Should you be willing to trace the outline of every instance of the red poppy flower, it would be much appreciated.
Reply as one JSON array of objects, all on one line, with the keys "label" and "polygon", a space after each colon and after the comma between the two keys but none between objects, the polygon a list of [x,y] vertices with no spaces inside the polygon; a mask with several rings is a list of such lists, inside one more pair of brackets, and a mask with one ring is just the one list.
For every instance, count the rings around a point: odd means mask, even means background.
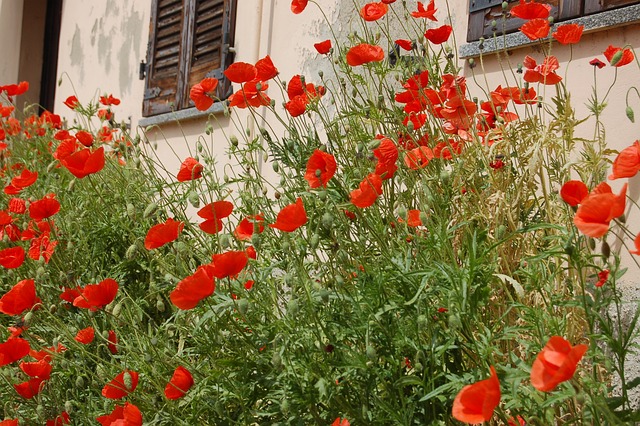
[{"label": "red poppy flower", "polygon": [[308,103],[308,99],[304,94],[296,96],[285,104],[285,108],[289,114],[293,117],[298,117],[306,112],[306,107]]},{"label": "red poppy flower", "polygon": [[574,217],[574,223],[580,232],[588,236],[595,238],[601,237],[608,231],[610,221],[622,215],[624,212],[626,204],[626,192],[628,184],[624,185],[619,195],[612,194],[610,187],[606,184],[601,184],[585,198],[582,201]]},{"label": "red poppy flower", "polygon": [[[134,371],[126,370],[119,374],[111,381],[103,387],[102,392],[103,396],[110,399],[120,399],[126,396],[135,390],[138,384],[138,373]],[[125,379],[125,375],[129,375],[129,378]]]},{"label": "red poppy flower", "polygon": [[316,149],[307,162],[306,172],[304,177],[312,188],[326,187],[329,180],[332,178],[336,171],[337,166],[334,155]]},{"label": "red poppy flower", "polygon": [[413,49],[413,43],[411,40],[399,39],[397,40],[395,40],[394,43],[399,46],[403,49],[407,51],[409,51]]},{"label": "red poppy flower", "polygon": [[640,255],[640,233],[638,233],[634,241],[635,250],[630,250],[630,252],[631,254]]},{"label": "red poppy flower", "polygon": [[367,208],[374,204],[377,199],[382,193],[382,181],[381,177],[374,173],[370,173],[360,184],[358,189],[354,190],[350,193],[350,199],[351,203],[360,208]]},{"label": "red poppy flower", "polygon": [[571,379],[576,371],[577,365],[588,348],[585,344],[573,346],[566,340],[559,336],[552,336],[535,360],[532,367],[530,376],[532,385],[538,390],[546,392],[554,390],[558,384]]},{"label": "red poppy flower", "polygon": [[164,391],[166,398],[172,400],[176,400],[184,396],[189,389],[193,386],[194,382],[193,378],[191,374],[186,368],[179,366],[174,372],[169,382],[166,386]]},{"label": "red poppy flower", "polygon": [[37,304],[41,303],[41,301],[36,295],[35,284],[33,279],[26,279],[19,282],[0,298],[0,312],[9,315],[21,315],[24,311],[32,309]]},{"label": "red poppy flower", "polygon": [[624,49],[610,45],[603,53],[606,58],[612,66],[619,67],[626,65],[630,63],[634,60],[634,55],[630,48],[626,48]]},{"label": "red poppy flower", "polygon": [[19,189],[23,189],[32,185],[37,180],[38,176],[38,171],[32,172],[25,168],[22,170],[20,175],[15,177],[11,181],[11,185]]},{"label": "red poppy flower", "polygon": [[598,280],[595,284],[595,287],[601,287],[605,284],[609,277],[610,271],[606,269],[599,272],[598,271],[597,277],[598,275]]},{"label": "red poppy flower", "polygon": [[437,10],[435,7],[434,0],[432,0],[428,3],[426,10],[423,3],[419,1],[417,3],[417,11],[411,13],[412,16],[416,18],[424,18],[429,19],[433,21],[437,21],[434,15]]},{"label": "red poppy flower", "polygon": [[66,347],[59,343],[58,343],[57,347],[50,347],[40,350],[41,351],[29,350],[28,354],[35,359],[39,361],[45,359],[48,363],[52,359],[52,355],[66,351]]},{"label": "red poppy flower", "polygon": [[107,106],[114,105],[116,106],[120,104],[120,99],[116,98],[111,94],[107,95],[109,96],[102,96],[99,98],[99,102],[103,105]]},{"label": "red poppy flower", "polygon": [[50,260],[54,252],[55,247],[58,245],[58,241],[50,241],[50,231],[45,231],[38,237],[33,237],[28,251],[28,255],[31,259],[36,260],[44,259],[45,263],[49,263]]},{"label": "red poppy flower", "polygon": [[349,66],[358,66],[373,62],[381,62],[384,58],[384,52],[382,48],[378,46],[363,43],[353,47],[347,52],[346,59]]},{"label": "red poppy flower", "polygon": [[0,367],[7,365],[21,359],[29,354],[30,350],[30,346],[27,340],[17,337],[13,338],[9,338],[6,342],[0,344]]},{"label": "red poppy flower", "polygon": [[94,139],[93,135],[88,132],[84,131],[78,131],[75,136],[80,143],[86,147],[90,147],[94,144]]},{"label": "red poppy flower", "polygon": [[0,426],[19,426],[18,419],[6,419],[1,421],[0,422]]},{"label": "red poppy flower", "polygon": [[286,206],[278,213],[275,224],[269,224],[269,227],[275,228],[285,232],[292,232],[307,223],[308,218],[301,198],[299,196],[295,203]]},{"label": "red poppy flower", "polygon": [[390,138],[382,137],[379,146],[373,150],[373,154],[377,158],[378,162],[374,172],[384,180],[392,178],[397,169],[396,163],[399,156],[398,149],[394,142]]},{"label": "red poppy flower", "polygon": [[103,169],[105,164],[104,147],[100,147],[93,152],[88,148],[86,148],[60,159],[62,165],[68,169],[76,178],[83,178],[88,175],[96,173]]},{"label": "red poppy flower", "polygon": [[273,63],[269,55],[267,55],[261,59],[256,62],[255,66],[257,70],[257,75],[256,79],[262,81],[267,81],[278,76],[279,72]]},{"label": "red poppy flower", "polygon": [[211,234],[215,234],[223,229],[222,219],[227,217],[233,212],[233,203],[226,201],[218,201],[208,204],[198,211],[197,215],[206,220],[198,226],[205,232]]},{"label": "red poppy flower", "polygon": [[[331,426],[350,426],[350,423],[347,418],[342,419],[342,418],[339,417],[335,419]],[[396,0],[392,0],[394,1]]]},{"label": "red poppy flower", "polygon": [[80,296],[82,291],[82,287],[77,286],[79,287],[73,288],[69,288],[63,287],[63,291],[60,295],[60,299],[72,304],[76,297]]},{"label": "red poppy flower", "polygon": [[238,225],[234,231],[234,236],[238,239],[244,241],[250,241],[255,229],[259,233],[263,232],[264,228],[264,217],[260,214],[252,216],[249,216],[241,221]]},{"label": "red poppy flower", "polygon": [[432,43],[437,45],[446,42],[450,36],[452,32],[452,27],[449,25],[442,25],[441,27],[426,30],[425,34],[424,34],[427,39]]},{"label": "red poppy flower", "polygon": [[[68,413],[64,411],[62,413],[55,418],[54,419],[50,419],[46,421],[46,426],[63,426],[69,424],[70,424],[70,417]],[[127,426],[129,425],[124,425]]]},{"label": "red poppy flower", "polygon": [[559,68],[559,62],[555,56],[546,56],[542,64],[538,65],[534,59],[529,56],[526,56],[523,62],[526,69],[523,79],[528,82],[533,83],[539,82],[546,85],[554,85],[560,82],[563,79],[554,72]]},{"label": "red poppy flower", "polygon": [[262,106],[269,106],[272,100],[264,93],[268,88],[268,83],[261,81],[255,80],[244,84],[241,90],[231,95],[228,100],[229,102],[229,107],[246,108],[250,106],[256,108]]},{"label": "red poppy flower", "polygon": [[116,406],[112,412],[108,415],[100,416],[96,419],[102,426],[141,426],[143,422],[143,417],[138,407],[128,402],[126,402],[124,406]]},{"label": "red poppy flower", "polygon": [[9,202],[8,207],[9,212],[19,214],[23,214],[26,210],[26,203],[24,199],[13,197],[15,198],[11,198]]},{"label": "red poppy flower", "polygon": [[307,5],[308,4],[308,0],[292,0],[291,7],[291,11],[295,14],[299,14],[303,12]]},{"label": "red poppy flower", "polygon": [[51,364],[45,358],[36,362],[21,362],[18,367],[27,375],[30,377],[37,377],[43,379],[49,379],[52,368]]},{"label": "red poppy flower", "polygon": [[74,109],[78,106],[79,106],[79,102],[76,96],[72,95],[73,96],[69,96],[63,103],[65,105],[69,108],[73,110]]},{"label": "red poppy flower", "polygon": [[494,410],[498,406],[501,397],[500,384],[495,369],[491,366],[491,374],[490,378],[465,386],[457,395],[454,401],[452,411],[453,417],[462,422],[469,423],[477,423],[488,422],[492,418]]},{"label": "red poppy flower", "polygon": [[194,308],[201,300],[211,295],[215,291],[214,270],[213,265],[203,265],[198,268],[195,273],[187,277],[180,281],[170,295],[170,299],[173,304],[180,309],[185,310]]},{"label": "red poppy flower", "polygon": [[210,108],[214,102],[219,81],[215,78],[204,78],[201,82],[194,85],[190,90],[190,98],[194,103],[196,108],[201,111],[204,111]]},{"label": "red poppy flower", "polygon": [[545,19],[549,16],[551,8],[550,4],[545,4],[537,3],[533,0],[526,2],[526,0],[520,0],[519,4],[512,7],[510,11],[511,16],[526,20],[539,19]]},{"label": "red poppy flower", "polygon": [[220,279],[228,277],[232,278],[238,275],[246,265],[248,261],[248,254],[244,251],[229,251],[225,253],[212,255],[213,274],[216,278]]},{"label": "red poppy flower", "polygon": [[383,3],[367,3],[360,11],[360,16],[366,21],[375,21],[379,19],[385,15],[388,11],[388,6]]},{"label": "red poppy flower", "polygon": [[332,48],[332,44],[331,40],[326,40],[321,42],[313,44],[315,49],[316,49],[319,54],[328,54]]},{"label": "red poppy flower", "polygon": [[41,199],[30,204],[29,209],[29,216],[36,221],[40,221],[48,218],[56,214],[60,211],[60,203],[53,197],[46,196]]},{"label": "red poppy flower", "polygon": [[563,200],[571,206],[576,206],[581,203],[583,199],[587,197],[589,193],[587,186],[583,182],[575,180],[567,181],[561,188],[560,194]]},{"label": "red poppy flower", "polygon": [[430,160],[434,158],[434,154],[431,148],[424,146],[420,146],[418,147],[406,152],[404,159],[405,164],[412,169],[418,169],[426,167]]},{"label": "red poppy flower", "polygon": [[76,341],[82,344],[89,344],[93,341],[95,336],[95,332],[94,328],[90,326],[84,329],[78,331],[75,337]]},{"label": "red poppy flower", "polygon": [[165,222],[153,226],[147,233],[144,244],[146,249],[150,250],[158,248],[177,239],[184,227],[184,223],[170,218],[168,218]]},{"label": "red poppy flower", "polygon": [[108,333],[107,346],[109,350],[113,355],[117,354],[117,347],[118,341],[117,336],[114,330],[109,330]]},{"label": "red poppy flower", "polygon": [[84,287],[80,296],[76,297],[74,300],[73,305],[80,308],[85,308],[94,311],[107,305],[115,299],[119,286],[117,282],[110,278],[108,278],[97,284],[89,284]]},{"label": "red poppy flower", "polygon": [[579,42],[583,33],[584,25],[574,24],[568,24],[560,25],[552,35],[558,42],[564,45],[571,44],[575,44]]},{"label": "red poppy flower", "polygon": [[180,182],[188,181],[200,178],[202,175],[203,165],[198,162],[195,158],[187,157],[182,163],[176,179]]},{"label": "red poppy flower", "polygon": [[2,86],[0,86],[0,92],[4,91],[9,97],[21,95],[27,91],[29,87],[29,83],[27,81],[23,81],[18,84],[13,84]]},{"label": "red poppy flower", "polygon": [[235,83],[244,83],[255,80],[258,72],[257,69],[254,65],[248,63],[242,62],[235,62],[228,67],[224,72],[224,75],[231,81]]},{"label": "red poppy flower", "polygon": [[597,67],[600,69],[606,66],[606,64],[597,58],[593,58],[595,59],[590,60],[589,64],[593,66]]},{"label": "red poppy flower", "polygon": [[524,24],[520,27],[520,31],[531,40],[536,40],[541,39],[547,37],[550,30],[550,25],[548,20],[544,18],[537,18],[529,21]]},{"label": "red poppy flower", "polygon": [[407,221],[406,219],[407,226],[412,227],[418,227],[423,225],[421,217],[421,213],[420,210],[412,209],[407,212]]},{"label": "red poppy flower", "polygon": [[11,247],[0,250],[0,265],[7,269],[12,269],[17,268],[23,264],[25,257],[25,251],[23,247],[19,246]]},{"label": "red poppy flower", "polygon": [[640,169],[640,141],[636,140],[632,145],[622,150],[613,162],[612,173],[608,178],[612,180],[622,178],[629,178],[635,176]]},{"label": "red poppy flower", "polygon": [[37,395],[44,387],[43,384],[46,379],[38,378],[33,378],[29,380],[19,384],[14,384],[13,386],[17,393],[21,396],[26,399],[30,399]]}]

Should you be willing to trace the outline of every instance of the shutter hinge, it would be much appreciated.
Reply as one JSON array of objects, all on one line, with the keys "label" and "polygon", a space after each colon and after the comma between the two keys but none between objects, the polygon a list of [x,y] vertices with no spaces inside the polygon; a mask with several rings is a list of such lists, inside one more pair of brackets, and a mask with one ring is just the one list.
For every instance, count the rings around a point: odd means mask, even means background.
[{"label": "shutter hinge", "polygon": [[146,76],[147,69],[147,65],[144,60],[141,60],[139,66],[139,80],[144,80]]}]

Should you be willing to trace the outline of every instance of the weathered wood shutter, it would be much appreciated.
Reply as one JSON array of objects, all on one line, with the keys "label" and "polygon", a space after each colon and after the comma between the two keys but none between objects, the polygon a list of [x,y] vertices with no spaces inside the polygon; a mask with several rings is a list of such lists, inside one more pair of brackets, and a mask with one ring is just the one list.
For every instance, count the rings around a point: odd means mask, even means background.
[{"label": "weathered wood shutter", "polygon": [[[517,31],[525,21],[521,19],[511,17],[503,18],[502,0],[469,0],[469,21],[467,37],[468,42],[476,41],[481,37],[489,38],[494,36],[492,22],[496,22],[496,36]],[[638,3],[640,0],[546,0],[541,2],[549,4],[553,7],[549,15],[554,18],[554,22],[560,22],[578,17]],[[508,0],[508,10],[519,2],[517,0]]]},{"label": "weathered wood shutter", "polygon": [[[233,39],[235,16],[235,0],[195,0],[194,15],[190,22],[194,22],[192,31],[193,37],[189,45],[188,78],[185,89],[187,94],[192,85],[199,83],[204,77],[214,77],[220,80],[217,96],[222,99],[227,97],[230,86],[224,78],[223,71],[233,62],[233,53],[229,50],[233,43]],[[189,106],[194,105],[190,101]]]},{"label": "weathered wood shutter", "polygon": [[185,0],[153,0],[151,16],[150,39],[147,55],[147,72],[143,106],[143,117],[168,112],[174,109],[178,109],[179,101],[178,96],[180,60],[182,56],[184,16],[183,9]]}]

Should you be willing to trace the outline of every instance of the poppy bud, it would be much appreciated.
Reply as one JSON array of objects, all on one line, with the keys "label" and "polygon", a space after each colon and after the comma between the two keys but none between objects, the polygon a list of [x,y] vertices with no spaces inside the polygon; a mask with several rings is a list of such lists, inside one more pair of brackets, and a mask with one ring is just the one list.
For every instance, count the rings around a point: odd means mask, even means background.
[{"label": "poppy bud", "polygon": [[249,303],[248,300],[244,299],[241,299],[237,301],[237,305],[239,313],[243,315],[245,315],[247,312],[249,307]]},{"label": "poppy bud", "polygon": [[604,257],[607,258],[610,256],[611,252],[611,250],[609,244],[605,241],[604,240],[601,246],[601,252]]},{"label": "poppy bud", "polygon": [[200,205],[200,200],[198,195],[195,191],[191,191],[188,196],[188,200],[191,205],[195,208],[198,208]]},{"label": "poppy bud", "polygon": [[319,293],[319,295],[323,303],[328,303],[330,297],[330,293],[328,290],[324,289],[322,289]]},{"label": "poppy bud", "polygon": [[492,20],[490,24],[491,24],[491,27],[492,31],[496,31],[497,29],[497,22],[496,20]]},{"label": "poppy bud", "polygon": [[623,52],[625,52],[621,49],[614,54],[610,62],[611,67],[612,66],[616,66],[619,63],[623,56]]},{"label": "poppy bud", "polygon": [[134,242],[134,244],[130,245],[128,249],[126,250],[125,254],[125,258],[129,260],[131,260],[135,259],[137,251],[137,246]]},{"label": "poppy bud", "polygon": [[420,328],[423,328],[427,326],[428,322],[427,317],[424,315],[419,315],[417,319],[417,323]]},{"label": "poppy bud", "polygon": [[381,139],[373,139],[372,141],[367,144],[368,151],[369,150],[373,150],[379,147],[380,143],[381,143]]},{"label": "poppy bud", "polygon": [[158,343],[158,339],[154,337],[150,340],[150,344],[153,346],[156,346]]},{"label": "poppy bud", "polygon": [[505,234],[506,230],[506,226],[505,225],[501,225],[497,227],[495,231],[495,235],[496,239],[502,239]]},{"label": "poppy bud", "polygon": [[621,223],[626,223],[626,214],[623,214],[616,219]]},{"label": "poppy bud", "polygon": [[131,374],[127,371],[126,371],[123,376],[123,382],[126,388],[127,389],[131,389],[133,385],[133,380]]},{"label": "poppy bud", "polygon": [[324,75],[323,71],[321,70],[319,71],[318,72],[318,76],[322,79]]},{"label": "poppy bud", "polygon": [[85,385],[85,383],[84,379],[82,376],[78,376],[75,381],[75,386],[79,389],[83,389]]},{"label": "poppy bud", "polygon": [[52,162],[47,166],[47,173],[51,173],[55,167],[59,164],[58,160],[56,160]]},{"label": "poppy bud", "polygon": [[591,250],[595,250],[596,246],[596,242],[594,238],[588,238],[588,243],[589,247]]},{"label": "poppy bud", "polygon": [[[39,266],[36,271],[36,279],[39,280],[40,280],[45,276],[46,272],[45,268],[43,266]],[[43,256],[39,257],[44,261],[44,260]],[[40,262],[40,259],[39,260]]]},{"label": "poppy bud", "polygon": [[376,360],[377,358],[377,352],[373,346],[369,345],[368,345],[366,349],[366,356],[371,360]]},{"label": "poppy bud", "polygon": [[565,244],[564,249],[565,253],[570,256],[572,256],[574,252],[574,248],[573,244],[569,241]]},{"label": "poppy bud", "polygon": [[150,217],[156,212],[158,208],[158,204],[154,202],[152,202],[146,207],[143,213],[143,217],[146,219]]},{"label": "poppy bud", "polygon": [[273,171],[277,173],[279,172],[279,163],[277,162],[273,162],[272,165]]},{"label": "poppy bud", "polygon": [[118,318],[121,312],[122,308],[122,303],[119,303],[115,305],[113,309],[112,314],[114,317]]},{"label": "poppy bud", "polygon": [[186,254],[189,250],[188,246],[185,243],[181,241],[176,243],[175,242],[174,246],[176,250],[179,254]]},{"label": "poppy bud", "polygon": [[67,400],[64,405],[65,409],[65,411],[69,414],[73,412],[73,405],[71,401]]},{"label": "poppy bud", "polygon": [[461,324],[461,320],[459,316],[460,315],[451,314],[448,319],[448,324],[451,329],[456,330],[460,328]]},{"label": "poppy bud", "polygon": [[406,126],[408,131],[410,132],[414,130],[414,125],[412,121],[408,121],[407,125]]},{"label": "poppy bud", "polygon": [[24,317],[24,322],[25,326],[30,326],[31,322],[33,318],[33,312],[28,312]]},{"label": "poppy bud", "polygon": [[299,310],[299,304],[297,300],[298,299],[291,299],[287,304],[287,314],[290,315],[296,315]]},{"label": "poppy bud", "polygon": [[133,204],[129,203],[126,206],[126,212],[129,219],[134,220],[135,218],[135,207]]},{"label": "poppy bud", "polygon": [[231,135],[229,139],[231,144],[233,147],[237,147],[239,143],[238,139],[235,135]]},{"label": "poppy bud", "polygon": [[547,19],[550,25],[553,25],[554,21],[554,20],[553,16],[549,16]]},{"label": "poppy bud", "polygon": [[475,59],[474,58],[471,58],[468,60],[468,64],[470,68],[474,68],[476,66],[475,61]]},{"label": "poppy bud", "polygon": [[631,107],[627,106],[625,112],[628,119],[633,123],[635,122],[634,113],[633,109]]},{"label": "poppy bud", "polygon": [[309,244],[312,249],[314,249],[318,247],[319,243],[319,236],[318,234],[314,234],[311,238]]},{"label": "poppy bud", "polygon": [[163,301],[160,297],[158,297],[156,303],[156,308],[158,312],[164,312],[165,310],[165,305]]},{"label": "poppy bud", "polygon": [[407,219],[407,214],[408,214],[407,210],[404,206],[400,206],[402,207],[399,207],[397,212],[399,217],[403,220],[406,221]]},{"label": "poppy bud", "polygon": [[223,234],[219,236],[219,242],[222,248],[228,248],[230,245],[230,239],[228,234]]},{"label": "poppy bud", "polygon": [[415,370],[419,372],[423,370],[424,368],[423,364],[419,362],[416,362],[413,367],[414,367]]},{"label": "poppy bud", "polygon": [[251,240],[252,244],[256,249],[260,248],[261,244],[261,237],[259,234],[255,233],[251,236]]},{"label": "poppy bud", "polygon": [[139,168],[141,163],[141,160],[140,159],[136,157],[134,160],[134,166],[137,168]]},{"label": "poppy bud", "polygon": [[319,199],[323,201],[326,200],[327,196],[327,192],[325,191],[319,191],[317,194]]},{"label": "poppy bud", "polygon": [[38,404],[36,408],[36,413],[39,418],[44,418],[44,407],[42,404]]},{"label": "poppy bud", "polygon": [[289,403],[287,399],[284,399],[280,404],[280,409],[282,413],[286,415],[289,411]]},{"label": "poppy bud", "polygon": [[69,192],[72,192],[75,186],[76,179],[75,181],[75,179],[70,181],[67,188]]},{"label": "poppy bud", "polygon": [[280,352],[274,352],[271,361],[272,366],[277,369],[281,367],[282,365],[282,359],[280,354],[278,353]]},{"label": "poppy bud", "polygon": [[322,226],[326,229],[330,229],[332,227],[334,218],[333,217],[330,213],[326,212],[328,213],[324,213],[321,219]]},{"label": "poppy bud", "polygon": [[50,304],[49,310],[50,314],[55,314],[57,310],[57,308],[58,308],[56,304],[52,304],[51,306]]},{"label": "poppy bud", "polygon": [[508,2],[504,1],[503,1],[501,5],[504,12],[505,10],[506,12],[506,10],[508,7]]}]

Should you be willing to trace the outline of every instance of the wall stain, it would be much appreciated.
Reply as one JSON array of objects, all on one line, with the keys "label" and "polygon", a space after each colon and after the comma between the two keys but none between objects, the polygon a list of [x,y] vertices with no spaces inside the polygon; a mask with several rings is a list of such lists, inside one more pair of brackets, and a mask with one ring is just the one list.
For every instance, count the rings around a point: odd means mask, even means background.
[{"label": "wall stain", "polygon": [[70,61],[71,65],[78,68],[78,73],[80,85],[84,80],[84,54],[81,37],[82,37],[80,29],[76,23],[75,31],[70,43],[71,47],[70,56]]},{"label": "wall stain", "polygon": [[[142,46],[141,42],[143,25],[141,13],[135,10],[135,5],[132,5],[129,14],[120,20],[120,33],[124,38],[118,53],[119,71],[119,82],[121,94],[130,93],[132,80],[137,79],[137,63],[141,58],[136,57],[140,55],[139,50]],[[125,7],[129,4],[127,0]],[[133,65],[130,61],[133,60]]]}]

